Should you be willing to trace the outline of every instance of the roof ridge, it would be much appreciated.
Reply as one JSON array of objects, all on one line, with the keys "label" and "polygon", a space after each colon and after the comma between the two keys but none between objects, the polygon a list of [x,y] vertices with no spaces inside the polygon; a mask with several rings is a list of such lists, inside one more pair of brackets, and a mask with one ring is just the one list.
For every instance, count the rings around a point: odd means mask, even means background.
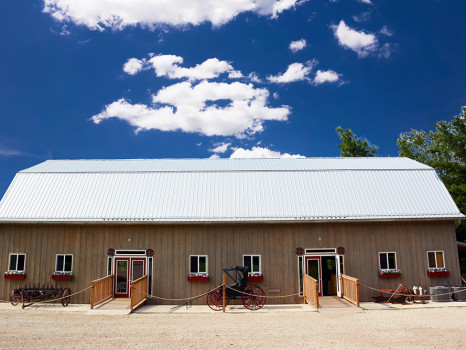
[{"label": "roof ridge", "polygon": [[27,171],[27,169],[20,171],[21,174],[97,174],[102,173],[124,174],[147,173],[228,173],[251,172],[275,172],[273,173],[282,172],[331,172],[354,171],[436,171],[432,168],[353,168],[349,169],[343,168],[327,169],[323,168],[321,169],[233,169],[211,170],[136,170],[132,171],[128,170],[114,170],[74,171]]},{"label": "roof ridge", "polygon": [[68,161],[138,161],[145,160],[149,161],[160,160],[191,160],[196,161],[200,160],[213,161],[223,161],[227,160],[231,161],[233,160],[238,161],[245,160],[285,160],[283,161],[292,160],[297,160],[320,159],[339,159],[350,160],[373,159],[411,159],[407,157],[385,156],[387,157],[345,157],[331,156],[329,157],[307,157],[285,158],[280,157],[262,158],[259,157],[255,158],[95,158],[65,159],[48,159],[43,162]]}]

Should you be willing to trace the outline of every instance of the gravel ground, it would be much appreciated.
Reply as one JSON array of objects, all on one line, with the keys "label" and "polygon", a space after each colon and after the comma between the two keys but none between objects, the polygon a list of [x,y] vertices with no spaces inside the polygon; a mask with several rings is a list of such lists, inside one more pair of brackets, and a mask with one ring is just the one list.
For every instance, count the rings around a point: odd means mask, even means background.
[{"label": "gravel ground", "polygon": [[134,314],[123,316],[101,315],[89,315],[83,312],[65,312],[33,310],[0,309],[0,349],[7,349],[170,349],[286,349],[295,348],[308,349],[312,348],[341,349],[466,349],[466,308],[462,307],[453,308],[398,310],[375,310],[351,313],[279,312],[266,313],[164,314]]}]

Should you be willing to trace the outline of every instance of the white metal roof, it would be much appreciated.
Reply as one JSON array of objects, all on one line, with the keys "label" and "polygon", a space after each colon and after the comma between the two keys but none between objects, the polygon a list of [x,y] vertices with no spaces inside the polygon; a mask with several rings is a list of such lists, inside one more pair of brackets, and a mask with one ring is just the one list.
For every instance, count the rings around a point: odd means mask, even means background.
[{"label": "white metal roof", "polygon": [[249,222],[353,220],[438,219],[464,218],[434,170],[427,166],[406,158],[307,158],[303,159],[229,159],[95,160],[59,160],[47,161],[18,173],[0,203],[0,222]]}]

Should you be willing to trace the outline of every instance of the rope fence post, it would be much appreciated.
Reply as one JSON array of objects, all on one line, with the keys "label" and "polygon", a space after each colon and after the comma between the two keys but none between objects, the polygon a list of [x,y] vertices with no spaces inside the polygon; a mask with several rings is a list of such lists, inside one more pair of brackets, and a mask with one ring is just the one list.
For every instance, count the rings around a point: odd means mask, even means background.
[{"label": "rope fence post", "polygon": [[222,279],[223,287],[223,307],[222,311],[224,314],[225,310],[226,304],[225,306],[226,300],[226,276],[224,272]]},{"label": "rope fence post", "polygon": [[356,305],[359,309],[360,305],[360,283],[359,279],[356,283],[356,287],[357,301]]},{"label": "rope fence post", "polygon": [[93,288],[95,287],[94,282],[91,282],[90,300],[90,309],[93,309],[94,305],[93,304]]}]

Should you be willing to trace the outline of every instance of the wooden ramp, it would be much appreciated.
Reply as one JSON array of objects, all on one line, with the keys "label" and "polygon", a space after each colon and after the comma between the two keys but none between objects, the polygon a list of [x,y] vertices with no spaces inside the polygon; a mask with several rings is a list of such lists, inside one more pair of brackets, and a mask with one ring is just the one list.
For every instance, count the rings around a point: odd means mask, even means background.
[{"label": "wooden ramp", "polygon": [[126,315],[131,313],[131,298],[118,298],[116,299],[111,299],[97,306],[93,309],[88,311],[88,314],[111,314]]},{"label": "wooden ramp", "polygon": [[349,312],[362,312],[362,309],[359,308],[354,304],[346,300],[336,296],[324,296],[319,298],[319,312],[330,312],[334,313]]}]

